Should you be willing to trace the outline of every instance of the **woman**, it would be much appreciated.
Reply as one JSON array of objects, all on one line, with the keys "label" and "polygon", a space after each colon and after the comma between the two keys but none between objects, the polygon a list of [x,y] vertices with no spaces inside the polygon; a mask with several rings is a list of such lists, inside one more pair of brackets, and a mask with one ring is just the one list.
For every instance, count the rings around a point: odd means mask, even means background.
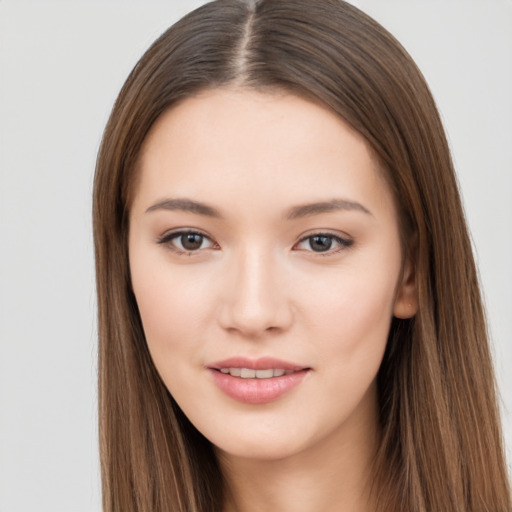
[{"label": "woman", "polygon": [[419,71],[401,46],[379,25],[352,6],[340,1],[214,1],[192,12],[162,35],[141,59],[123,87],[107,126],[98,160],[94,194],[94,212],[100,340],[100,425],[104,510],[170,510],[191,511],[302,510],[507,511],[511,508],[491,363],[476,273],[447,143],[432,97]]}]

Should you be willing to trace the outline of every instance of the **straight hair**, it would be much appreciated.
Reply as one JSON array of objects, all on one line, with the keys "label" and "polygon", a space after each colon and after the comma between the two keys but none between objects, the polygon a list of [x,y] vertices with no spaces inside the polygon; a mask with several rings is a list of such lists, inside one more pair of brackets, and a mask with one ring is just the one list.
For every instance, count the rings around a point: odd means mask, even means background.
[{"label": "straight hair", "polygon": [[400,214],[403,247],[415,264],[420,309],[412,320],[393,319],[385,354],[378,376],[381,443],[375,462],[374,488],[380,511],[427,512],[510,512],[512,508],[487,331],[475,265],[448,144],[432,95],[415,63],[394,37],[364,13],[342,0],[216,0],[196,9],[167,30],[144,54],[124,84],[108,121],[98,156],[94,186],[93,215],[98,303],[99,357],[99,423],[103,502],[105,512],[220,512],[225,485],[210,442],[188,421],[162,382],[151,359],[131,285],[127,243],[129,210],[137,178],[137,161],[142,144],[156,119],[178,102],[207,89],[230,87],[263,91],[286,91],[323,104],[359,133],[374,152],[393,191]]}]

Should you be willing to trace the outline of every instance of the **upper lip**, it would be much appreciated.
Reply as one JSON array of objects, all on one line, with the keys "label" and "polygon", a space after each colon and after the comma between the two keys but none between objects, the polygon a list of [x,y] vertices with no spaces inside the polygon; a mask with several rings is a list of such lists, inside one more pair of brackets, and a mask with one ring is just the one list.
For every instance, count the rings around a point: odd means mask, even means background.
[{"label": "upper lip", "polygon": [[208,368],[219,370],[223,368],[244,368],[257,370],[270,369],[280,369],[296,371],[310,368],[309,367],[295,364],[295,363],[285,361],[271,357],[263,357],[256,359],[252,359],[245,357],[234,357],[208,364]]}]

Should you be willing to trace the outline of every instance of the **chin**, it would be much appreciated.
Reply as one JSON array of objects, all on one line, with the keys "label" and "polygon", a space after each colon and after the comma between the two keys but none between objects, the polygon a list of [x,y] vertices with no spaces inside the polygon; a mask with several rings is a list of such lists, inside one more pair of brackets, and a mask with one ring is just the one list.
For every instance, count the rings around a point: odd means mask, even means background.
[{"label": "chin", "polygon": [[275,417],[267,424],[263,423],[257,429],[254,424],[239,425],[235,428],[225,428],[220,431],[216,429],[209,428],[205,435],[215,447],[216,452],[233,457],[265,461],[280,460],[292,457],[315,448],[320,448],[330,436],[328,431],[317,431],[313,425],[308,426],[304,421],[291,422],[281,421]]},{"label": "chin", "polygon": [[277,436],[271,439],[268,436],[263,439],[256,438],[246,439],[235,438],[225,442],[214,443],[214,448],[217,454],[221,456],[223,455],[245,459],[265,461],[275,461],[289,458],[299,453],[304,450],[303,443],[296,441],[284,438],[284,436]]}]

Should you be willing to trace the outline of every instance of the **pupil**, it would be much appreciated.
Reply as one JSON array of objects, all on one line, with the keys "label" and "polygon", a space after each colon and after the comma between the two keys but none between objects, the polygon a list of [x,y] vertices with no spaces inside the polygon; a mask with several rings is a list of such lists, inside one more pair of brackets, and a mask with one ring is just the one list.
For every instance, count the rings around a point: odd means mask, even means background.
[{"label": "pupil", "polygon": [[181,242],[184,249],[189,250],[194,250],[200,248],[203,240],[203,236],[198,234],[193,233],[189,233],[181,236]]},{"label": "pupil", "polygon": [[326,251],[330,249],[332,245],[332,238],[327,236],[314,236],[310,241],[310,245],[313,250],[319,252],[321,252]]}]

